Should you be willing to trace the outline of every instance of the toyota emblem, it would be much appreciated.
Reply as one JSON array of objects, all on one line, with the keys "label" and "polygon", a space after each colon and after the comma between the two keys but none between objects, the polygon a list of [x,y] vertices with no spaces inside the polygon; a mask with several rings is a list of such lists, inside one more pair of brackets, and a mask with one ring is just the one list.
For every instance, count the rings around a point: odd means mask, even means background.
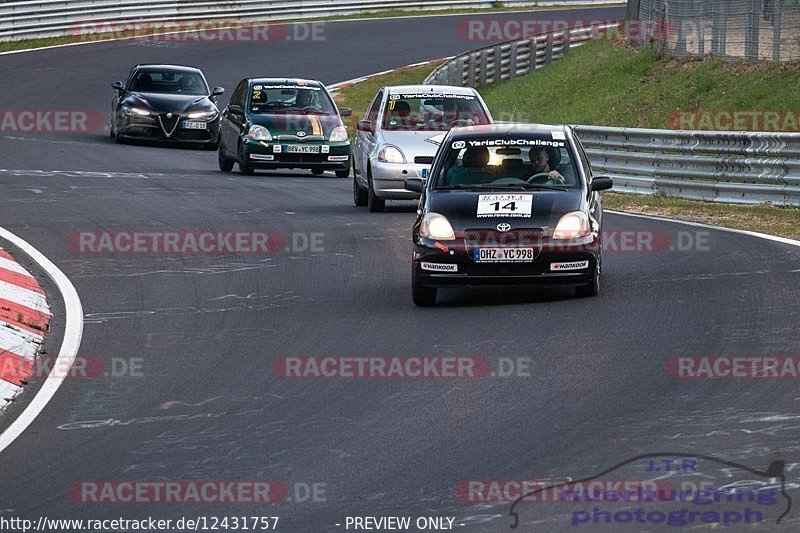
[{"label": "toyota emblem", "polygon": [[306,132],[304,131],[298,131],[297,134],[298,137],[304,137],[306,136]]},{"label": "toyota emblem", "polygon": [[510,230],[511,229],[511,225],[507,223],[501,223],[497,225],[497,229],[501,232],[506,232]]},{"label": "toyota emblem", "polygon": [[173,114],[170,112],[168,113],[167,113],[166,117],[169,119],[173,118]]}]

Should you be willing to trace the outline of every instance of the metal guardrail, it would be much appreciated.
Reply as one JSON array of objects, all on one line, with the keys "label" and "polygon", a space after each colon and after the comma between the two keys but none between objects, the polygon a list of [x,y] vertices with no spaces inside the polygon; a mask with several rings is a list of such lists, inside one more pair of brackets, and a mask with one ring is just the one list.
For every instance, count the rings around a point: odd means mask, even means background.
[{"label": "metal guardrail", "polygon": [[512,79],[548,65],[566,55],[570,49],[580,46],[591,39],[598,31],[618,27],[617,23],[576,28],[492,45],[476,49],[452,58],[438,67],[425,78],[424,84],[431,84],[480,87],[501,81]]},{"label": "metal guardrail", "polygon": [[[382,10],[431,10],[491,7],[497,3],[490,1],[460,0],[271,0],[229,0],[225,1],[187,0],[174,1],[151,0],[30,0],[13,2],[0,2],[0,41],[73,35],[80,30],[79,24],[94,21],[110,25],[129,22],[170,22],[231,19],[260,21],[297,20],[321,17],[358,14]],[[600,5],[618,3],[620,0],[560,0],[528,1],[512,0],[503,2],[503,6],[510,8],[528,6],[546,7],[555,6]]]},{"label": "metal guardrail", "polygon": [[615,178],[614,189],[623,192],[664,195],[699,200],[749,204],[768,202],[778,205],[800,206],[800,133],[719,132],[683,131],[587,126],[576,126],[576,132],[585,148],[595,172]]},{"label": "metal guardrail", "polygon": [[[576,126],[576,131],[583,144],[595,172],[615,178],[614,189],[620,192],[647,194],[659,194],[690,199],[747,204],[771,202],[777,205],[800,206],[800,133],[786,133],[680,131],[590,126]],[[593,28],[583,28],[492,45],[467,52],[444,62],[427,77],[424,83],[479,87],[527,74],[564,57],[570,50],[590,40],[595,30],[618,26],[611,24]]]}]

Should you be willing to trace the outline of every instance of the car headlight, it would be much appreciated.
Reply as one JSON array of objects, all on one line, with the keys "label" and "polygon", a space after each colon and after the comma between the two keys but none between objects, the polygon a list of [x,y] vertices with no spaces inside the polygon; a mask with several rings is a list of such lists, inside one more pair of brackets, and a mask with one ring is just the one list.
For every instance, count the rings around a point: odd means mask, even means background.
[{"label": "car headlight", "polygon": [[587,214],[577,211],[568,213],[561,217],[553,233],[553,239],[571,239],[583,237],[587,235],[591,232],[591,228]]},{"label": "car headlight", "polygon": [[331,133],[329,138],[329,142],[343,142],[348,140],[348,135],[345,127],[340,125],[333,129]]},{"label": "car headlight", "polygon": [[127,115],[150,116],[151,114],[149,110],[139,107],[123,106],[122,109],[123,113]]},{"label": "car headlight", "polygon": [[421,237],[444,241],[455,240],[455,235],[451,224],[445,216],[434,212],[428,212],[423,217],[420,228],[420,235]]},{"label": "car headlight", "polygon": [[398,147],[391,145],[386,145],[381,148],[378,155],[378,159],[380,162],[395,163],[405,163],[406,161],[405,157],[402,152]]},{"label": "car headlight", "polygon": [[262,126],[258,125],[252,125],[249,129],[247,134],[247,138],[258,141],[272,141],[272,136],[268,129]]},{"label": "car headlight", "polygon": [[217,117],[218,111],[216,110],[200,110],[198,111],[192,111],[187,114],[187,118],[192,119],[212,120]]}]

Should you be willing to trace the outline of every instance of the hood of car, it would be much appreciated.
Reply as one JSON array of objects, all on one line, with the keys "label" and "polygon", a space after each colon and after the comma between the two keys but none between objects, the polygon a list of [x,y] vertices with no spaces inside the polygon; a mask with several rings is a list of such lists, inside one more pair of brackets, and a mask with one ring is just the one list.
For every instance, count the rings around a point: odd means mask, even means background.
[{"label": "hood of car", "polygon": [[390,144],[399,147],[403,152],[407,159],[411,160],[415,157],[420,156],[426,156],[433,157],[437,152],[439,145],[435,140],[443,138],[446,132],[428,131],[402,131],[382,130],[381,135],[383,140],[383,144]]},{"label": "hood of car", "polygon": [[[532,228],[554,228],[562,216],[569,212],[582,210],[582,194],[581,190],[567,191],[527,191],[489,190],[485,192],[450,190],[448,191],[428,191],[427,201],[428,211],[439,213],[447,217],[456,232],[466,229],[497,229],[498,224],[509,224],[509,229]],[[500,216],[477,217],[479,195],[483,194],[522,194],[531,196],[531,216],[518,217]]]},{"label": "hood of car", "polygon": [[333,129],[343,124],[338,115],[290,114],[257,114],[253,113],[248,116],[250,123],[266,127],[273,137],[280,136],[296,137],[300,141],[304,138],[313,138],[320,135],[327,139],[330,135]]},{"label": "hood of car", "polygon": [[184,114],[189,111],[200,110],[207,110],[215,107],[207,96],[199,95],[189,95],[156,93],[130,92],[122,102],[128,105],[145,108],[156,114],[161,114],[170,112],[180,114]]}]

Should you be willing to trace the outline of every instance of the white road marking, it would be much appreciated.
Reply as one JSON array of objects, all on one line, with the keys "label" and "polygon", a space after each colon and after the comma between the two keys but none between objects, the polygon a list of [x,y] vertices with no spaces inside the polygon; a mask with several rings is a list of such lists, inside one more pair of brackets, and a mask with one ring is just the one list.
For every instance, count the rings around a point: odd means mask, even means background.
[{"label": "white road marking", "polygon": [[[79,296],[72,283],[61,270],[33,246],[7,229],[0,227],[0,237],[11,243],[25,253],[44,270],[57,287],[64,301],[65,313],[65,328],[64,335],[57,359],[53,366],[55,374],[51,374],[25,409],[0,436],[0,453],[16,440],[43,410],[58,390],[73,364],[80,345],[83,332],[83,311]],[[0,384],[3,389],[16,394],[19,390],[13,391],[4,385]]]}]

